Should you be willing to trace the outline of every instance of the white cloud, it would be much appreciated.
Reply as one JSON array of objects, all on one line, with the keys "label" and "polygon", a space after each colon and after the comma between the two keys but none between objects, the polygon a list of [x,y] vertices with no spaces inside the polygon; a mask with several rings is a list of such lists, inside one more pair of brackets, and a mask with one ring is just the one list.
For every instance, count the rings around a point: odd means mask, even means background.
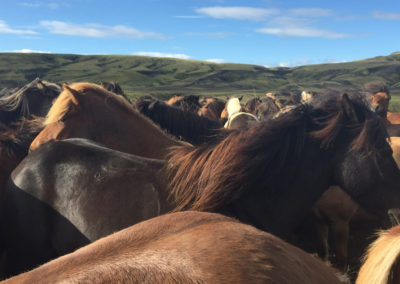
[{"label": "white cloud", "polygon": [[99,24],[76,24],[59,21],[41,21],[40,26],[46,29],[53,34],[58,34],[74,36],[97,37],[97,38],[114,37],[122,37],[138,39],[150,37],[161,39],[165,38],[161,34],[150,32],[143,32],[133,28],[128,27],[121,25],[111,26],[107,26]]},{"label": "white cloud", "polygon": [[395,20],[400,21],[400,13],[387,12],[383,11],[375,10],[377,11],[373,11],[372,14],[373,18],[379,19],[390,20]]},{"label": "white cloud", "polygon": [[223,32],[219,32],[201,33],[193,33],[189,32],[184,34],[186,36],[196,36],[201,37],[218,38],[224,38],[228,37],[230,33]]},{"label": "white cloud", "polygon": [[291,9],[290,8],[289,13],[294,16],[305,17],[326,17],[333,16],[334,12],[333,14],[332,10],[319,8],[294,8],[296,9]]},{"label": "white cloud", "polygon": [[206,59],[205,61],[213,63],[220,64],[226,63],[228,62],[223,59],[220,59],[216,58],[214,59]]},{"label": "white cloud", "polygon": [[213,18],[226,19],[249,20],[255,20],[257,21],[265,19],[272,15],[275,15],[279,13],[279,10],[275,9],[267,9],[248,7],[228,7],[217,6],[213,7],[207,7],[196,9],[196,12]]},{"label": "white cloud", "polygon": [[158,52],[147,52],[144,51],[140,52],[136,52],[132,54],[135,55],[142,56],[159,57],[172,58],[183,59],[188,60],[186,59],[191,59],[191,57],[185,54],[164,53]]},{"label": "white cloud", "polygon": [[12,34],[29,35],[38,34],[34,31],[30,30],[24,30],[14,29],[8,26],[4,21],[0,20],[0,34]]},{"label": "white cloud", "polygon": [[309,27],[297,27],[289,26],[287,27],[262,28],[256,30],[257,32],[267,34],[290,37],[313,37],[328,38],[332,39],[349,37],[349,35],[341,33],[337,33],[332,31],[320,29]]},{"label": "white cloud", "polygon": [[20,5],[27,8],[40,8],[45,7],[43,8],[57,9],[63,7],[70,7],[70,4],[66,2],[54,1],[24,1],[26,2],[22,2],[18,5]]},{"label": "white cloud", "polygon": [[10,52],[21,53],[52,53],[48,51],[40,51],[28,49],[22,49],[18,50],[14,50]]}]

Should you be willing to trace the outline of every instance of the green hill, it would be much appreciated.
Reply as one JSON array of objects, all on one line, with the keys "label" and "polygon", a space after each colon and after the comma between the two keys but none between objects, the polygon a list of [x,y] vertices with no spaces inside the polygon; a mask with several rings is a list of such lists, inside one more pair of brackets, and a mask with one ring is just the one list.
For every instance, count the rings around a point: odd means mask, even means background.
[{"label": "green hill", "polygon": [[393,95],[400,95],[400,51],[387,56],[382,56],[358,61],[342,63],[311,65],[292,68],[267,68],[255,65],[235,64],[217,64],[201,61],[133,56],[111,55],[85,55],[49,54],[0,53],[0,88],[21,86],[37,77],[54,82],[66,82],[87,81],[97,83],[101,81],[117,81],[130,97],[134,97],[146,94],[151,94],[165,99],[175,93],[186,94],[194,94],[219,96],[232,94],[250,96],[263,94],[267,92],[276,92],[310,90],[318,91],[328,87],[339,87],[346,90],[361,88],[364,83],[376,80],[386,81]]}]

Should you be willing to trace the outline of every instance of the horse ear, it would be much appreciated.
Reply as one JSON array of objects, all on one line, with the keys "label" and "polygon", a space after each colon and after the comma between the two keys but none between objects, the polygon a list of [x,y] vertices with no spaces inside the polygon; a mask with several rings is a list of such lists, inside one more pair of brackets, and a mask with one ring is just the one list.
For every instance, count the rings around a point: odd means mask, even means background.
[{"label": "horse ear", "polygon": [[36,86],[40,91],[45,92],[47,88],[41,81],[38,81],[36,85]]},{"label": "horse ear", "polygon": [[243,98],[243,96],[242,96],[238,98],[240,102]]},{"label": "horse ear", "polygon": [[76,105],[80,104],[79,103],[79,93],[73,89],[68,86],[68,85],[64,83],[63,86],[63,90],[68,92],[71,96],[72,98],[72,102]]},{"label": "horse ear", "polygon": [[354,122],[359,122],[358,116],[357,116],[355,108],[353,103],[350,99],[347,93],[345,93],[341,95],[341,99],[340,100],[343,112],[349,120],[353,121]]}]

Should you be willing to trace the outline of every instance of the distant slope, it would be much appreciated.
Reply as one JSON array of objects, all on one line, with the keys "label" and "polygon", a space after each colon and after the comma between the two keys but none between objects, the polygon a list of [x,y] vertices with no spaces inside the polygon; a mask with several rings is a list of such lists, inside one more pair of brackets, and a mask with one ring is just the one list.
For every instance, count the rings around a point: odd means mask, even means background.
[{"label": "distant slope", "polygon": [[175,59],[114,55],[84,55],[0,53],[0,88],[19,86],[37,77],[54,82],[66,82],[87,81],[97,83],[101,81],[117,81],[129,96],[134,97],[146,94],[150,94],[165,98],[175,93],[190,94],[213,95],[217,96],[234,94],[250,96],[263,94],[267,92],[300,91],[304,89],[317,91],[327,87],[340,87],[344,89],[350,89],[361,88],[364,83],[375,80],[385,81],[389,86],[393,94],[400,94],[400,52],[386,56],[382,56],[353,62],[302,66],[293,68],[265,68],[261,66],[240,64],[216,64],[207,62]]}]

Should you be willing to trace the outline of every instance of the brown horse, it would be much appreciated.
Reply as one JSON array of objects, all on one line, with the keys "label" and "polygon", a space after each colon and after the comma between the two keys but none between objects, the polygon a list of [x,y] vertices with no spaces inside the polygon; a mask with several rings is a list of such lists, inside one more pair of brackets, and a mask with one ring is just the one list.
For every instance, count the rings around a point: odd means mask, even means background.
[{"label": "brown horse", "polygon": [[211,97],[200,98],[199,102],[201,106],[197,113],[200,116],[208,117],[209,118],[218,121],[220,121],[221,117],[221,113],[225,107],[226,102],[220,99]]},{"label": "brown horse", "polygon": [[8,96],[0,97],[0,122],[9,126],[12,123],[17,121],[21,118],[32,118],[32,116],[45,116],[49,109],[54,99],[58,96],[61,91],[61,87],[56,84],[40,80],[41,79],[37,78]]},{"label": "brown horse", "polygon": [[389,230],[380,232],[378,239],[371,244],[364,258],[364,263],[361,268],[357,277],[356,284],[395,284],[400,283],[400,264],[399,260],[400,256],[400,225],[397,225]]},{"label": "brown horse", "polygon": [[48,112],[47,117],[44,123],[45,127],[32,143],[30,150],[33,150],[42,144],[49,141],[77,137],[90,139],[101,143],[111,148],[121,151],[140,155],[151,158],[165,158],[170,146],[182,145],[182,143],[172,138],[159,129],[152,121],[139,113],[126,100],[115,94],[106,90],[98,85],[87,83],[76,83],[69,86],[65,84],[63,90]]},{"label": "brown horse", "polygon": [[380,82],[373,82],[368,84],[364,87],[367,95],[372,96],[372,100],[371,105],[374,111],[380,115],[384,121],[390,135],[391,136],[400,136],[400,127],[396,124],[400,124],[400,113],[389,112],[389,105],[391,98],[388,87],[384,83]]},{"label": "brown horse", "polygon": [[170,106],[174,106],[179,107],[185,110],[197,113],[201,106],[199,101],[200,97],[201,96],[193,95],[176,95],[164,102]]},{"label": "brown horse", "polygon": [[[285,237],[293,231],[310,211],[313,205],[330,185],[338,184],[360,204],[381,217],[386,217],[389,209],[400,205],[400,172],[392,157],[385,130],[380,119],[367,106],[363,101],[343,95],[315,106],[305,105],[284,114],[273,120],[262,122],[252,128],[221,133],[219,138],[198,147],[186,146],[176,147],[166,162],[152,160],[115,151],[87,142],[58,141],[44,145],[32,153],[14,170],[6,191],[6,201],[2,216],[1,244],[8,252],[9,275],[70,251],[124,227],[165,212],[160,209],[160,204],[168,203],[171,208],[177,206],[176,210],[191,209],[202,211],[213,211],[233,216],[260,229]],[[171,193],[168,202],[162,193]],[[71,234],[72,227],[78,238]],[[63,123],[68,124],[68,118]]]},{"label": "brown horse", "polygon": [[103,82],[103,80],[100,84],[101,86],[107,90],[123,97],[129,102],[130,102],[130,100],[126,94],[124,93],[122,89],[118,83],[114,81],[108,82]]},{"label": "brown horse", "polygon": [[6,284],[19,283],[59,283],[63,282],[74,283],[88,282],[93,283],[274,283],[279,284],[306,283],[310,284],[329,283],[342,283],[333,270],[314,257],[270,234],[266,233],[227,217],[218,214],[186,211],[164,215],[135,225],[106,237],[76,251],[45,264],[35,269],[2,282]]},{"label": "brown horse", "polygon": [[164,130],[173,135],[195,145],[200,144],[209,140],[218,133],[223,126],[220,122],[197,114],[177,107],[168,105],[163,102],[153,98],[143,97],[145,98],[138,98],[135,103],[135,107],[139,110],[139,112],[148,117]]}]

